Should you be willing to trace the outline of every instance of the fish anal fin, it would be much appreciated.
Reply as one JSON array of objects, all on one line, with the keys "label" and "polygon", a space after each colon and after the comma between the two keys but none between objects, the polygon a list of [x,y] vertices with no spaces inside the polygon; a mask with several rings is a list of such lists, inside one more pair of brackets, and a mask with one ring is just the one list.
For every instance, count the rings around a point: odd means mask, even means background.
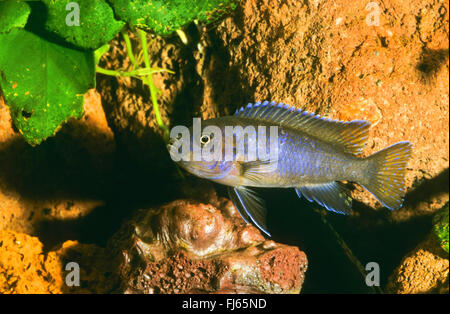
[{"label": "fish anal fin", "polygon": [[318,184],[304,185],[295,189],[299,196],[303,195],[305,198],[311,202],[315,201],[316,202],[327,209],[327,210],[343,214],[347,214],[351,213],[352,200],[350,194],[348,190],[342,183],[338,182],[328,182],[330,183]]}]

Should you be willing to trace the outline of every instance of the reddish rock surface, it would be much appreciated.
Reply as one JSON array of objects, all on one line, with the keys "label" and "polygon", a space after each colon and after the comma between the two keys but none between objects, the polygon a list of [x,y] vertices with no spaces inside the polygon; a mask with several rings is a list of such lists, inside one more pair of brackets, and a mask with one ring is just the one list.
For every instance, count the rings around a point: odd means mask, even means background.
[{"label": "reddish rock surface", "polygon": [[[266,0],[244,0],[232,16],[219,25],[215,33],[220,39],[220,44],[230,57],[220,59],[216,51],[211,50],[210,65],[202,68],[201,75],[208,78],[208,85],[213,86],[214,94],[210,94],[205,90],[204,102],[221,114],[226,110],[220,109],[229,104],[235,107],[257,100],[273,100],[286,103],[315,112],[328,117],[347,120],[366,119],[373,123],[365,152],[366,156],[399,141],[409,140],[414,147],[406,178],[407,190],[412,194],[404,209],[392,213],[392,219],[399,221],[435,212],[448,201],[448,188],[442,189],[438,183],[432,197],[428,199],[415,187],[435,183],[427,181],[445,173],[449,165],[449,93],[448,28],[449,12],[448,1],[415,0],[406,2],[397,0],[385,1],[304,1],[289,0],[281,2]],[[372,207],[382,207],[371,195],[359,187],[354,196]],[[376,14],[378,10],[379,24],[370,23],[370,13]],[[216,71],[222,67],[224,71],[219,73],[209,71],[213,64]],[[373,8],[366,8],[370,2]]]},{"label": "reddish rock surface", "polygon": [[[191,46],[184,46],[174,38],[154,38],[150,54],[161,56],[152,60],[152,65],[174,70],[176,74],[160,73],[154,75],[155,83],[162,92],[159,100],[163,121],[170,126],[192,123],[192,117],[199,116],[205,119],[233,113],[239,107],[258,100],[272,100],[287,103],[331,118],[347,120],[364,119],[371,121],[372,125],[365,156],[400,141],[409,140],[414,147],[406,178],[408,195],[404,209],[392,213],[391,218],[397,222],[420,216],[430,215],[445,204],[448,199],[448,189],[441,188],[440,178],[448,175],[449,151],[449,124],[448,1],[417,0],[408,2],[393,0],[380,2],[372,1],[297,1],[243,0],[232,15],[211,29],[203,28],[196,35],[200,39],[192,39]],[[143,166],[151,158],[159,168],[167,172],[166,154],[161,152],[160,131],[155,121],[151,104],[146,99],[147,93],[139,82],[125,78],[99,77],[99,86],[109,121],[123,145],[138,155]],[[122,44],[114,43],[113,48],[106,57],[104,67],[126,68],[130,65]],[[374,208],[382,206],[359,185],[354,193],[355,198]],[[379,21],[372,21],[370,15],[379,12]],[[421,186],[434,185],[434,193]]]},{"label": "reddish rock surface", "polygon": [[122,281],[122,291],[126,293],[298,293],[301,289],[307,267],[307,256],[296,247],[276,243],[265,239],[255,227],[245,224],[229,200],[221,199],[219,207],[190,200],[178,200],[154,210],[143,210],[114,236],[110,245],[120,256],[120,274]]}]

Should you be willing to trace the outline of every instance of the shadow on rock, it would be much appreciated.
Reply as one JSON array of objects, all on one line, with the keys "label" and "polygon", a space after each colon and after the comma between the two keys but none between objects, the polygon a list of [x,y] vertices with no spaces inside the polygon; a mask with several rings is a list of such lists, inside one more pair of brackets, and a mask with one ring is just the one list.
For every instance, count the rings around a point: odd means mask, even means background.
[{"label": "shadow on rock", "polygon": [[[2,226],[7,229],[18,229],[39,236],[47,249],[68,239],[77,239],[103,243],[120,226],[120,221],[136,208],[156,205],[166,201],[177,192],[173,185],[172,175],[176,170],[160,137],[158,146],[158,135],[149,130],[143,136],[152,142],[152,146],[143,147],[136,145],[131,149],[118,152],[113,134],[78,120],[73,120],[64,126],[55,136],[48,139],[39,146],[31,147],[19,135],[0,144],[0,174],[1,202],[3,218]],[[166,155],[166,159],[155,157],[154,150],[164,150],[158,152],[158,156]],[[10,222],[20,219],[21,225],[17,226]],[[26,220],[26,227],[22,221]]]},{"label": "shadow on rock", "polygon": [[417,71],[418,70],[421,77],[425,83],[431,83],[431,80],[435,75],[441,68],[449,58],[449,49],[440,49],[434,50],[425,48],[422,53],[419,62],[416,66]]},{"label": "shadow on rock", "polygon": [[435,196],[449,193],[449,167],[433,178],[425,179],[416,187],[412,191],[408,192],[405,198],[405,207],[417,208],[419,204],[425,200],[430,199]]}]

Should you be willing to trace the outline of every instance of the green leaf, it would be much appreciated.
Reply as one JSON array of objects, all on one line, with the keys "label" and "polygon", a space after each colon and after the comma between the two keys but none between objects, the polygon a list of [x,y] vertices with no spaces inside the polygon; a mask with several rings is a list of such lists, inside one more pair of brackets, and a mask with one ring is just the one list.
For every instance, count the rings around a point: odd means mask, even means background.
[{"label": "green leaf", "polygon": [[6,33],[15,28],[23,28],[26,24],[31,10],[29,6],[26,2],[15,0],[7,0],[5,1],[0,1],[0,33]]},{"label": "green leaf", "polygon": [[131,25],[146,30],[150,30],[159,35],[168,35],[195,19],[207,23],[212,22],[236,7],[236,0],[136,0],[109,0],[117,16]]},{"label": "green leaf", "polygon": [[7,34],[0,34],[0,84],[6,104],[10,107],[11,115],[15,125],[23,135],[28,143],[35,145],[55,133],[62,123],[73,117],[80,118],[83,112],[83,95],[91,88],[95,86],[95,69],[93,52],[80,51],[64,47],[46,40],[30,32],[23,30],[13,30]]},{"label": "green leaf", "polygon": [[[103,0],[79,0],[75,1],[69,0],[42,0],[45,4],[48,11],[48,15],[45,27],[49,31],[54,33],[63,38],[68,42],[82,48],[95,49],[110,41],[123,27],[125,22],[115,20],[112,8]],[[70,3],[74,4],[74,7],[65,7]],[[75,25],[78,17],[79,26]]]},{"label": "green leaf", "polygon": [[439,241],[442,248],[448,253],[449,253],[449,204],[447,203],[433,218],[434,227],[434,232]]}]

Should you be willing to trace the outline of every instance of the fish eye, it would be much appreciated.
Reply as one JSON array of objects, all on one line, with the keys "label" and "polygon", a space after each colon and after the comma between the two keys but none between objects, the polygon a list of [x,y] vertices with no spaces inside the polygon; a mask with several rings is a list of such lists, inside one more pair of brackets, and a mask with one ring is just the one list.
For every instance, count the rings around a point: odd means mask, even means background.
[{"label": "fish eye", "polygon": [[208,135],[202,135],[200,139],[201,144],[204,145],[208,144],[210,140],[210,136]]}]

